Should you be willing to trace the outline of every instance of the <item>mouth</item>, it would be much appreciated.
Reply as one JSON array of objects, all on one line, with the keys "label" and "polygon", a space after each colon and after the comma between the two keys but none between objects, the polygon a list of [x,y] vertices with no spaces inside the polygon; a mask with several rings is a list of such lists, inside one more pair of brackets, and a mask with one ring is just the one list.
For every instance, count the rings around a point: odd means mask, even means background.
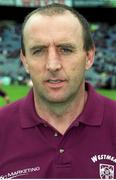
[{"label": "mouth", "polygon": [[49,79],[51,80],[47,80],[47,82],[55,84],[53,83],[60,83],[64,81],[65,80],[61,80],[57,79],[55,80]]},{"label": "mouth", "polygon": [[46,81],[46,85],[52,88],[59,88],[63,87],[66,81],[67,80],[61,79],[49,79]]}]

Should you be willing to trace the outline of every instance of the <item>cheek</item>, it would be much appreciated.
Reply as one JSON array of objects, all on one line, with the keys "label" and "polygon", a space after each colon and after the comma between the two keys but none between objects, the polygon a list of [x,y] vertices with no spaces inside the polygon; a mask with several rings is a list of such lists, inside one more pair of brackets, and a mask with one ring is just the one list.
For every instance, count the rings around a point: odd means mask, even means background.
[{"label": "cheek", "polygon": [[72,71],[79,73],[80,71],[80,73],[84,72],[86,67],[85,68],[85,63],[79,63],[73,67]]},{"label": "cheek", "polygon": [[72,76],[80,76],[84,74],[85,70],[85,60],[84,62],[82,58],[81,61],[77,61],[77,60],[74,62],[70,64],[65,68],[66,70],[66,74]]},{"label": "cheek", "polygon": [[31,78],[33,82],[36,81],[34,82],[40,81],[42,73],[42,69],[39,65],[38,67],[38,64],[29,64],[29,71]]},{"label": "cheek", "polygon": [[35,61],[31,62],[30,60],[30,63],[28,63],[29,68],[30,72],[30,73],[37,74],[41,73],[41,72],[43,69],[43,64],[38,61]]}]

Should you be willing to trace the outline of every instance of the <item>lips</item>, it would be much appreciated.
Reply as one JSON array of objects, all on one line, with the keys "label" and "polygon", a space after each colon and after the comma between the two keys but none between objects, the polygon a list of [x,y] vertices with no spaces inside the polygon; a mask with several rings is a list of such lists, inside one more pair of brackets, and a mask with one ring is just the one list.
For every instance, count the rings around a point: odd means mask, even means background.
[{"label": "lips", "polygon": [[55,84],[53,83],[60,83],[64,81],[65,80],[58,80],[60,79],[53,80],[49,79],[51,80],[47,80],[47,82]]},{"label": "lips", "polygon": [[52,88],[59,88],[64,86],[66,80],[62,79],[50,79],[46,80],[46,85]]}]

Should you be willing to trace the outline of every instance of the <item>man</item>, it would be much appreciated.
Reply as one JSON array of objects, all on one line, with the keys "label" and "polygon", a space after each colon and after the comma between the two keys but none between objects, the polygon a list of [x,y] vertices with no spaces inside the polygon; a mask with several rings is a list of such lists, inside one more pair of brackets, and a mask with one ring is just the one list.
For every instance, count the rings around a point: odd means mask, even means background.
[{"label": "man", "polygon": [[88,24],[84,17],[70,8],[66,6],[58,4],[53,4],[48,6],[37,9],[28,15],[23,23],[22,32],[22,47],[20,57],[28,74],[29,73],[33,83],[33,88],[26,97],[0,110],[0,172],[1,178],[34,178],[32,179],[44,178],[116,178],[116,140],[115,136],[116,128],[116,103],[96,93],[94,89],[89,83],[85,82],[85,71],[89,69],[92,65],[94,60],[95,49],[93,41],[90,33]]}]

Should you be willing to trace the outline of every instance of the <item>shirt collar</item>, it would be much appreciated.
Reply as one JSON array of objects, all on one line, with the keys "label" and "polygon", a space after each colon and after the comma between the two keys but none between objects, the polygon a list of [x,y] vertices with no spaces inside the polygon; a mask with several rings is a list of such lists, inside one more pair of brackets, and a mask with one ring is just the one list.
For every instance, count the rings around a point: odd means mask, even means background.
[{"label": "shirt collar", "polygon": [[40,118],[36,112],[35,107],[34,100],[33,89],[31,89],[28,94],[25,98],[24,97],[21,105],[20,103],[20,116],[21,124],[22,128],[28,128],[36,126],[41,124],[44,123],[41,118]]},{"label": "shirt collar", "polygon": [[[93,86],[86,82],[85,86],[88,94],[87,102],[86,103],[83,111],[79,116],[72,124],[74,126],[78,126],[80,121],[82,123],[83,123],[87,125],[96,126],[100,126],[102,122],[103,118],[104,106],[104,102],[100,95],[94,90]],[[33,90],[31,89],[27,96],[23,99],[22,104],[20,104],[20,112],[21,126],[24,128],[28,128],[36,126],[41,124],[45,124],[43,120],[39,117],[36,112],[34,103]]]},{"label": "shirt collar", "polygon": [[79,116],[74,122],[73,124],[74,126],[78,126],[80,122],[87,125],[94,126],[100,126],[102,124],[104,109],[104,101],[102,96],[96,92],[92,85],[90,85],[90,84],[86,82],[85,86],[88,94],[87,101],[86,103],[83,111]]}]

